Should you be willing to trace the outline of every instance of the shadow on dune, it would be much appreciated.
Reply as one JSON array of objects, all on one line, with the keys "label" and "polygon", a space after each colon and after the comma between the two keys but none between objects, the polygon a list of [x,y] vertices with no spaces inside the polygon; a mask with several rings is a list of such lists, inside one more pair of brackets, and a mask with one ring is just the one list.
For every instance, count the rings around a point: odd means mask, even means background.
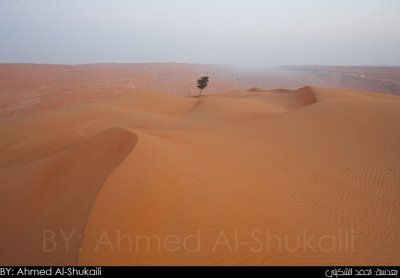
[{"label": "shadow on dune", "polygon": [[121,128],[114,127],[105,130],[99,134],[67,149],[45,158],[21,165],[0,169],[0,176],[1,186],[0,199],[1,206],[0,217],[2,225],[2,236],[0,240],[0,262],[4,265],[72,265],[77,263],[82,239],[87,220],[96,197],[106,179],[133,149],[137,141],[137,136],[134,132]]}]

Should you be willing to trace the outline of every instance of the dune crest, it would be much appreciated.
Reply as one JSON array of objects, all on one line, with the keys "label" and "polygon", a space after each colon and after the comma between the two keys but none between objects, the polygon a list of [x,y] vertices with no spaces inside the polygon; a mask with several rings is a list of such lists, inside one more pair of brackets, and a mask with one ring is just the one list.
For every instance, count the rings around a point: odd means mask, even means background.
[{"label": "dune crest", "polygon": [[[136,134],[128,130],[120,128],[110,128],[97,135],[62,151],[34,161],[17,166],[5,167],[0,170],[1,189],[0,200],[2,208],[0,218],[8,224],[2,226],[0,258],[1,265],[67,265],[76,264],[83,233],[92,205],[100,188],[108,176],[128,154],[136,143],[137,138]],[[16,211],[16,215],[9,215],[10,211]]]},{"label": "dune crest", "polygon": [[[79,259],[79,264],[154,265],[305,265],[346,264],[353,265],[396,264],[399,257],[399,213],[396,209],[400,204],[398,200],[400,176],[398,170],[400,153],[393,138],[400,134],[400,129],[394,124],[400,116],[400,99],[395,97],[388,98],[372,93],[357,93],[349,91],[311,87],[306,86],[297,90],[244,90],[195,98],[195,104],[183,117],[194,122],[193,128],[155,129],[140,130],[141,143],[135,148],[135,156],[129,156],[108,179],[97,198],[88,222]],[[187,238],[193,239],[199,236],[200,250],[188,249],[181,242]],[[181,243],[169,250],[165,240],[172,236]],[[296,240],[304,236],[313,239],[313,244]],[[222,236],[224,243],[215,245]]]},{"label": "dune crest", "polygon": [[[0,177],[1,219],[6,223],[0,256],[5,264],[150,265],[397,265],[400,257],[400,198],[400,149],[398,143],[400,136],[400,97],[366,92],[306,86],[295,90],[253,88],[197,97],[181,97],[148,90],[131,90],[126,94],[89,104],[82,104],[52,111],[0,120]],[[67,237],[71,230],[80,231],[73,234],[68,253],[59,232],[55,238],[58,248],[41,254],[42,229],[64,230]],[[183,245],[185,238],[190,238],[189,248]],[[303,237],[312,238],[311,242],[300,241]]]}]

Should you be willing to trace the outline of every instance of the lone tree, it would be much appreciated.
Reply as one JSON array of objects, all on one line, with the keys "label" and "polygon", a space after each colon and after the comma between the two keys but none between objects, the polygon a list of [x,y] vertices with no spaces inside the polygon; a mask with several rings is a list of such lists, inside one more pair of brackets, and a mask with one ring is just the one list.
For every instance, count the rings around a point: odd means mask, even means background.
[{"label": "lone tree", "polygon": [[205,76],[201,77],[201,78],[197,80],[197,86],[200,90],[199,95],[200,96],[203,89],[207,87],[209,79],[209,77],[208,76]]}]

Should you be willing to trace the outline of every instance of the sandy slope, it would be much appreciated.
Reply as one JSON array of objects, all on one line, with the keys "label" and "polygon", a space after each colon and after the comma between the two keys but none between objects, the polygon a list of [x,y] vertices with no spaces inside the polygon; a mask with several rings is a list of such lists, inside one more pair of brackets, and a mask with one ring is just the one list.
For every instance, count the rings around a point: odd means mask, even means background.
[{"label": "sandy slope", "polygon": [[[400,257],[400,142],[400,98],[395,96],[315,87],[304,87],[295,91],[252,89],[194,98],[187,98],[150,91],[138,90],[92,104],[81,104],[53,111],[0,120],[0,190],[2,223],[0,257],[0,264],[63,264],[67,263],[117,265],[307,265],[345,264],[352,265],[398,264]],[[57,241],[55,250],[43,252],[43,229],[55,230]],[[68,251],[59,230],[72,235]]]},{"label": "sandy slope", "polygon": [[[77,251],[81,244],[81,238],[69,236],[78,233],[83,233],[90,210],[96,195],[106,178],[126,156],[135,145],[137,137],[133,132],[120,128],[110,128],[99,134],[78,144],[52,155],[31,162],[9,167],[4,167],[0,170],[1,190],[0,202],[2,207],[0,214],[3,225],[1,232],[1,241],[2,249],[0,256],[1,263],[6,265],[21,264],[77,264]],[[66,246],[61,236],[71,239]],[[53,238],[53,233],[62,233]],[[43,241],[43,236],[49,240]]]},{"label": "sandy slope", "polygon": [[295,66],[279,67],[262,70],[229,66],[176,63],[120,63],[103,64],[63,65],[33,64],[0,64],[0,118],[15,115],[54,110],[69,105],[83,103],[92,103],[129,92],[135,89],[142,90],[160,91],[182,96],[197,95],[196,80],[201,76],[206,75],[210,77],[210,82],[203,94],[214,94],[236,89],[255,86],[271,88],[286,88],[293,89],[308,85],[335,88],[340,88],[394,94],[400,95],[400,67],[346,67],[324,66]]}]

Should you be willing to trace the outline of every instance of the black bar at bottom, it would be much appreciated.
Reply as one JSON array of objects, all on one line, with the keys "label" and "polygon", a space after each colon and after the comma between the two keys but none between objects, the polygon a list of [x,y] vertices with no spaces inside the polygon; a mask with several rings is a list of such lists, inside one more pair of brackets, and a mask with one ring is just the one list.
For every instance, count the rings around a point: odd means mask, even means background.
[{"label": "black bar at bottom", "polygon": [[126,266],[120,267],[108,266],[104,267],[94,266],[54,266],[44,267],[22,266],[0,266],[0,277],[46,277],[50,276],[63,277],[113,277],[117,275],[160,274],[164,275],[170,273],[185,274],[194,274],[223,273],[242,274],[259,273],[268,277],[275,277],[283,275],[297,276],[302,275],[306,275],[306,277],[326,277],[330,278],[335,277],[358,277],[362,276],[366,277],[387,277],[400,278],[399,274],[400,266],[367,266],[363,267],[357,266],[306,266],[302,267],[298,266],[280,267],[185,267],[130,267]]}]

